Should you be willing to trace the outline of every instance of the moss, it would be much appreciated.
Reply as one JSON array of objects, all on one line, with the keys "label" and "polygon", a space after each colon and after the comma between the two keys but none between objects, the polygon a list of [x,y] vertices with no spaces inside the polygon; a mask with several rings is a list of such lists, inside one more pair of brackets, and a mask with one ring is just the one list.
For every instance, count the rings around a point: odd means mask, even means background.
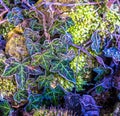
[{"label": "moss", "polygon": [[[70,12],[69,15],[72,19],[74,21],[75,25],[70,27],[68,30],[68,32],[70,32],[72,34],[74,41],[75,44],[80,44],[90,39],[91,36],[94,31],[98,30],[100,31],[102,36],[103,36],[107,33],[105,32],[113,32],[114,28],[115,30],[115,25],[120,25],[120,18],[119,14],[113,12],[108,9],[104,6],[103,8],[98,9],[93,6],[78,6],[80,7],[76,7],[76,9]],[[103,10],[101,11],[105,12],[105,16],[101,16],[101,12],[100,11]]]},{"label": "moss", "polygon": [[99,17],[95,11],[93,6],[80,6],[75,9],[77,10],[73,10],[73,11],[69,13],[69,15],[72,19],[74,21],[75,25],[70,27],[68,30],[68,32],[70,32],[72,34],[74,41],[75,44],[79,44],[82,43],[90,38],[91,34],[94,30],[96,30],[99,25],[98,17]]},{"label": "moss", "polygon": [[11,76],[11,79],[6,78],[8,79],[0,77],[0,93],[4,96],[9,96],[14,94],[12,93],[15,93],[17,87],[16,86],[16,85],[13,80]]},{"label": "moss", "polygon": [[74,116],[74,113],[71,111],[65,110],[61,108],[58,109],[53,107],[49,109],[41,108],[41,109],[34,112],[33,116]]},{"label": "moss", "polygon": [[[90,5],[88,6],[80,6],[76,7],[76,9],[70,12],[69,15],[72,19],[74,21],[75,25],[70,27],[68,30],[68,32],[72,34],[74,43],[79,45],[84,43],[89,40],[90,40],[91,36],[94,31],[98,30],[101,37],[101,38],[105,36],[107,33],[108,32],[112,33],[115,29],[116,25],[120,25],[120,18],[119,14],[113,12],[108,9],[105,5],[103,6],[98,9],[98,7],[90,6]],[[86,54],[82,53],[80,55],[75,57],[70,64],[74,72],[76,72],[77,69],[79,73],[78,74],[77,73],[78,77],[82,77],[83,80],[87,78],[91,79],[91,71],[94,67],[98,65],[96,61],[95,63],[95,60],[88,57]],[[87,50],[94,56],[96,56],[96,54],[90,49]],[[86,66],[89,71],[87,73],[82,69],[86,69]],[[103,11],[105,15],[103,16],[101,16],[101,12],[103,15]],[[104,41],[103,39],[102,41]]]},{"label": "moss", "polygon": [[5,22],[4,24],[0,25],[0,35],[2,35],[6,38],[9,31],[11,31],[14,27],[14,25],[9,23],[10,22]]},{"label": "moss", "polygon": [[[59,84],[65,89],[69,91],[72,91],[75,86],[73,83],[63,78],[58,75],[55,76],[55,77],[57,81],[57,84]],[[81,77],[80,75],[76,77],[76,91],[78,92],[82,90],[83,90],[83,85],[87,84],[85,83],[87,82],[83,80],[82,75]]]}]

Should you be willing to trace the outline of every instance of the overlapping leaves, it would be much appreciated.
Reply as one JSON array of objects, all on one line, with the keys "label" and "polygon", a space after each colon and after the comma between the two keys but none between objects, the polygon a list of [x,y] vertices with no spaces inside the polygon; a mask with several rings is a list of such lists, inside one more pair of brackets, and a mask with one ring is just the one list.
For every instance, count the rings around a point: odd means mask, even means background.
[{"label": "overlapping leaves", "polygon": [[40,94],[31,94],[28,99],[29,101],[29,102],[26,107],[26,111],[28,112],[32,110],[33,109],[37,110],[38,109],[39,109],[43,100],[43,96]]},{"label": "overlapping leaves", "polygon": [[24,20],[24,17],[22,13],[22,9],[18,7],[13,7],[15,8],[11,8],[13,9],[8,13],[6,18],[7,18],[8,21],[16,26]]},{"label": "overlapping leaves", "polygon": [[32,65],[36,66],[37,65],[38,66],[39,65],[44,68],[44,69],[49,70],[51,59],[54,59],[55,57],[55,56],[52,52],[51,50],[47,50],[41,53],[37,53],[32,56]]},{"label": "overlapping leaves", "polygon": [[52,74],[47,76],[46,75],[40,76],[37,78],[36,82],[38,82],[38,88],[40,89],[44,87],[50,87],[50,85],[54,78],[54,76]]},{"label": "overlapping leaves", "polygon": [[34,31],[30,28],[26,28],[24,31],[24,37],[27,39],[31,39],[33,41],[37,41],[37,40],[39,37],[39,32],[38,31]]},{"label": "overlapping leaves", "polygon": [[69,63],[68,61],[60,60],[55,60],[51,62],[51,66],[50,71],[56,73],[57,73],[61,76],[68,80],[69,81],[74,82],[72,83],[76,83],[76,81],[74,77],[74,73],[72,69],[70,68]]},{"label": "overlapping leaves", "polygon": [[43,95],[47,97],[48,95],[50,100],[50,101],[53,105],[57,105],[60,98],[60,97],[64,96],[64,92],[63,91],[60,87],[61,86],[56,86],[55,88],[51,88],[51,87],[46,88],[43,94]]},{"label": "overlapping leaves", "polygon": [[65,52],[66,51],[66,47],[63,43],[60,38],[57,38],[51,41],[51,42],[47,40],[45,40],[43,46],[41,46],[45,49],[49,49],[54,53],[55,52],[56,53],[61,52]]},{"label": "overlapping leaves", "polygon": [[16,102],[20,103],[22,101],[27,100],[28,94],[27,90],[23,90],[19,89],[14,95],[13,97]]},{"label": "overlapping leaves", "polygon": [[1,114],[0,115],[3,116],[8,116],[10,112],[11,108],[9,103],[7,103],[9,102],[5,100],[1,100],[0,103],[0,112]]},{"label": "overlapping leaves", "polygon": [[32,55],[36,53],[36,52],[40,52],[41,50],[41,48],[40,43],[35,43],[30,39],[26,39],[26,44],[29,54]]},{"label": "overlapping leaves", "polygon": [[17,83],[19,88],[24,89],[26,80],[27,79],[29,74],[37,75],[42,74],[42,71],[40,70],[36,70],[38,69],[32,68],[29,64],[28,66],[29,62],[26,60],[25,60],[22,62],[16,61],[18,60],[13,61],[9,60],[12,61],[8,64],[7,65],[2,75],[4,77],[8,77],[12,75],[15,75]]}]

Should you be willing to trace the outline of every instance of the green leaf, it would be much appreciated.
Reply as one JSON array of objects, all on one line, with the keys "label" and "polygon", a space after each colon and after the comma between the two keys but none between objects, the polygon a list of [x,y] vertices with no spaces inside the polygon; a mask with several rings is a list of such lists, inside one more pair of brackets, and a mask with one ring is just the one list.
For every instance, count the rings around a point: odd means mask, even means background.
[{"label": "green leaf", "polygon": [[22,65],[20,65],[19,69],[15,76],[16,77],[16,81],[18,86],[18,88],[24,89],[25,88],[25,84],[28,77],[28,72],[25,71],[25,67]]},{"label": "green leaf", "polygon": [[26,39],[26,43],[27,49],[30,55],[32,55],[36,53],[36,52],[40,52],[41,51],[41,47],[39,43],[35,43],[30,39]]},{"label": "green leaf", "polygon": [[30,65],[29,67],[29,63],[30,63],[28,59],[23,60],[22,62],[16,61],[13,62],[13,59],[9,59],[8,63],[9,61],[10,63],[9,62],[5,69],[2,75],[2,76],[6,76],[4,77],[9,76],[10,76],[15,74],[15,78],[18,86],[18,88],[24,89],[26,81],[27,77],[28,79],[29,74],[36,75],[38,75],[44,73],[40,70],[42,69],[36,69],[34,66],[33,69]]},{"label": "green leaf", "polygon": [[50,87],[50,85],[54,78],[54,76],[52,74],[48,76],[42,75],[44,76],[39,76],[36,81],[37,83],[38,81],[38,86],[39,88],[46,87]]},{"label": "green leaf", "polygon": [[63,20],[58,20],[54,22],[54,24],[50,30],[50,33],[53,37],[55,34],[61,34],[65,33],[64,27],[62,25],[64,24]]},{"label": "green leaf", "polygon": [[105,89],[103,86],[99,86],[95,88],[97,89],[95,90],[97,94],[101,94]]},{"label": "green leaf", "polygon": [[56,72],[61,76],[69,81],[74,82],[72,83],[76,83],[76,79],[74,77],[74,73],[72,69],[70,68],[69,63],[68,61],[60,60],[55,60],[51,62],[51,66],[50,71],[52,72]]},{"label": "green leaf", "polygon": [[50,87],[46,88],[43,94],[43,95],[47,97],[48,95],[50,98],[50,100],[53,105],[58,105],[59,102],[58,101],[60,98],[64,96],[64,93],[62,89],[58,86],[56,88],[52,88]]},{"label": "green leaf", "polygon": [[104,67],[97,67],[92,70],[97,73],[97,76],[93,79],[96,81],[97,81],[104,77],[104,75],[108,73],[108,70],[103,68]]},{"label": "green leaf", "polygon": [[24,32],[24,37],[27,39],[31,39],[33,41],[37,41],[38,37],[39,38],[38,34],[39,36],[39,32],[38,31],[34,31],[30,28],[26,28]]},{"label": "green leaf", "polygon": [[43,46],[44,49],[50,49],[53,53],[56,52],[56,53],[61,52],[66,52],[66,48],[62,42],[60,38],[57,38],[51,41],[45,40]]},{"label": "green leaf", "polygon": [[51,60],[55,58],[55,56],[50,50],[46,50],[48,51],[44,51],[43,53],[37,53],[32,56],[32,65],[35,66],[39,66],[39,65],[44,68],[44,69],[49,70]]},{"label": "green leaf", "polygon": [[2,62],[4,61],[0,61],[0,76],[3,72],[5,67],[5,64]]},{"label": "green leaf", "polygon": [[40,24],[37,20],[31,20],[29,24],[31,29],[36,31],[43,30],[43,26],[41,25]]},{"label": "green leaf", "polygon": [[15,101],[19,103],[23,101],[27,100],[28,94],[26,90],[23,90],[19,89],[14,95],[13,97]]},{"label": "green leaf", "polygon": [[0,112],[3,114],[0,114],[2,116],[8,116],[10,112],[11,108],[9,103],[7,102],[9,101],[4,100],[2,101],[0,101]]},{"label": "green leaf", "polygon": [[16,74],[19,68],[19,64],[17,62],[13,62],[15,63],[11,63],[10,65],[7,65],[2,75],[3,77],[7,77],[15,74],[15,72]]},{"label": "green leaf", "polygon": [[29,102],[26,107],[27,108],[25,108],[27,112],[29,112],[34,109],[35,110],[39,109],[43,100],[43,96],[40,94],[31,94],[28,99],[29,101]]}]

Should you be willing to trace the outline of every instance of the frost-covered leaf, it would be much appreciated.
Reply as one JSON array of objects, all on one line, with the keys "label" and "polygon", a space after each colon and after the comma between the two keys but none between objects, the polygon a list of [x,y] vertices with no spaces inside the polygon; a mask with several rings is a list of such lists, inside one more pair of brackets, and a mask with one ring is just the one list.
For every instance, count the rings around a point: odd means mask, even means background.
[{"label": "frost-covered leaf", "polygon": [[102,67],[97,67],[92,70],[97,73],[97,76],[93,79],[96,81],[97,81],[102,78],[104,77],[102,76],[108,72],[105,71],[107,70]]},{"label": "frost-covered leaf", "polygon": [[38,41],[37,40],[40,36],[39,37],[39,32],[38,31],[34,31],[30,28],[25,28],[24,32],[24,36],[26,39],[30,39],[34,41]]},{"label": "frost-covered leaf", "polygon": [[18,88],[24,89],[26,81],[27,77],[28,79],[29,74],[36,75],[42,74],[43,73],[41,69],[39,68],[33,67],[29,65],[29,61],[26,59],[22,61],[24,62],[15,61],[13,62],[12,58],[8,60],[8,63],[2,75],[3,77],[12,76],[10,75],[15,75],[17,84],[18,86]]},{"label": "frost-covered leaf", "polygon": [[99,32],[94,32],[92,35],[91,39],[92,41],[91,47],[93,51],[95,51],[97,53],[101,52],[100,51],[101,38],[99,34],[97,33]]},{"label": "frost-covered leaf", "polygon": [[14,95],[13,97],[15,101],[19,103],[25,100],[27,100],[28,94],[26,90],[23,90],[19,89]]},{"label": "frost-covered leaf", "polygon": [[18,7],[16,7],[12,8],[12,11],[8,12],[8,13],[6,17],[8,21],[16,26],[24,20],[24,17],[22,13],[22,9]]},{"label": "frost-covered leaf", "polygon": [[65,44],[68,44],[73,42],[73,38],[71,34],[67,32],[63,35],[61,35],[62,42]]},{"label": "frost-covered leaf", "polygon": [[0,62],[0,76],[3,72],[5,67],[5,65],[1,60]]},{"label": "frost-covered leaf", "polygon": [[24,89],[25,88],[25,84],[28,77],[28,72],[25,71],[25,67],[23,65],[19,65],[19,67],[18,71],[15,76],[16,77],[16,81],[18,86],[18,88]]},{"label": "frost-covered leaf", "polygon": [[55,58],[55,56],[50,50],[46,50],[48,51],[44,51],[43,53],[37,53],[32,56],[32,65],[36,66],[40,65],[42,67],[47,70],[49,70],[51,60]]},{"label": "frost-covered leaf", "polygon": [[50,71],[56,73],[57,73],[61,76],[69,81],[70,81],[74,83],[76,83],[76,79],[74,77],[74,73],[72,69],[70,68],[69,63],[68,61],[60,60],[55,60],[51,62],[51,66]]},{"label": "frost-covered leaf", "polygon": [[43,27],[44,26],[40,25],[40,22],[39,24],[37,20],[31,20],[29,24],[31,29],[35,31],[39,31],[43,29]]},{"label": "frost-covered leaf", "polygon": [[69,50],[67,54],[59,53],[58,56],[59,58],[67,61],[72,61],[75,56],[75,54],[74,50],[70,50],[70,52]]},{"label": "frost-covered leaf", "polygon": [[47,40],[44,41],[43,48],[45,49],[49,49],[53,52],[57,52],[55,53],[62,52],[66,52],[66,47],[62,42],[60,38],[57,38],[55,39],[50,42]]},{"label": "frost-covered leaf", "polygon": [[38,86],[39,88],[46,87],[50,87],[50,83],[53,81],[54,77],[52,74],[47,76],[46,75],[40,76],[37,78],[36,82],[38,82]]},{"label": "frost-covered leaf", "polygon": [[74,20],[73,22],[72,18],[68,17],[70,18],[67,18],[66,23],[68,28],[75,25]]},{"label": "frost-covered leaf", "polygon": [[22,2],[19,0],[14,0],[14,4],[16,5]]},{"label": "frost-covered leaf", "polygon": [[62,20],[58,20],[54,22],[54,24],[50,30],[51,35],[54,36],[56,34],[64,34],[65,33],[64,26],[63,27],[64,22]]},{"label": "frost-covered leaf", "polygon": [[26,39],[26,44],[29,54],[32,55],[36,53],[36,52],[40,52],[41,50],[41,45],[39,43],[35,43],[30,39]]},{"label": "frost-covered leaf", "polygon": [[57,105],[58,104],[58,100],[61,99],[59,98],[64,96],[64,92],[63,91],[60,87],[61,86],[56,86],[58,87],[52,88],[50,87],[45,89],[44,94],[43,92],[44,96],[45,96],[47,97],[48,95],[52,104]]},{"label": "frost-covered leaf", "polygon": [[11,64],[6,66],[6,67],[2,75],[3,77],[7,77],[15,74],[15,72],[16,74],[19,68],[19,63],[15,62]]},{"label": "frost-covered leaf", "polygon": [[112,58],[116,61],[120,61],[120,51],[115,47],[111,47],[107,49],[106,49],[103,51],[105,56],[107,57],[111,57]]},{"label": "frost-covered leaf", "polygon": [[10,112],[11,108],[9,103],[7,102],[9,101],[3,100],[1,101],[0,102],[0,112],[1,114],[0,115],[3,116],[8,116]]},{"label": "frost-covered leaf", "polygon": [[25,108],[27,112],[30,112],[33,108],[35,110],[39,109],[43,100],[43,96],[40,94],[31,94],[28,99],[29,101],[29,102],[26,107],[27,108]]},{"label": "frost-covered leaf", "polygon": [[107,57],[111,57],[118,51],[116,47],[110,47],[110,48],[103,50],[105,56]]}]

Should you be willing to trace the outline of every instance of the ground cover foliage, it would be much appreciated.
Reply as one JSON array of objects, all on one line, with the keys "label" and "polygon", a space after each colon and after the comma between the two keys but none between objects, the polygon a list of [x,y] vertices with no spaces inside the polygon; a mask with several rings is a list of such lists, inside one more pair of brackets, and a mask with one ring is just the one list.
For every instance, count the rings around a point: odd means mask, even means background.
[{"label": "ground cover foliage", "polygon": [[107,0],[103,1],[99,0],[31,0],[0,0],[0,116],[72,116],[104,116],[105,114],[110,115],[118,115],[116,109],[114,113],[115,106],[120,102],[120,29],[120,4],[119,0]]}]

